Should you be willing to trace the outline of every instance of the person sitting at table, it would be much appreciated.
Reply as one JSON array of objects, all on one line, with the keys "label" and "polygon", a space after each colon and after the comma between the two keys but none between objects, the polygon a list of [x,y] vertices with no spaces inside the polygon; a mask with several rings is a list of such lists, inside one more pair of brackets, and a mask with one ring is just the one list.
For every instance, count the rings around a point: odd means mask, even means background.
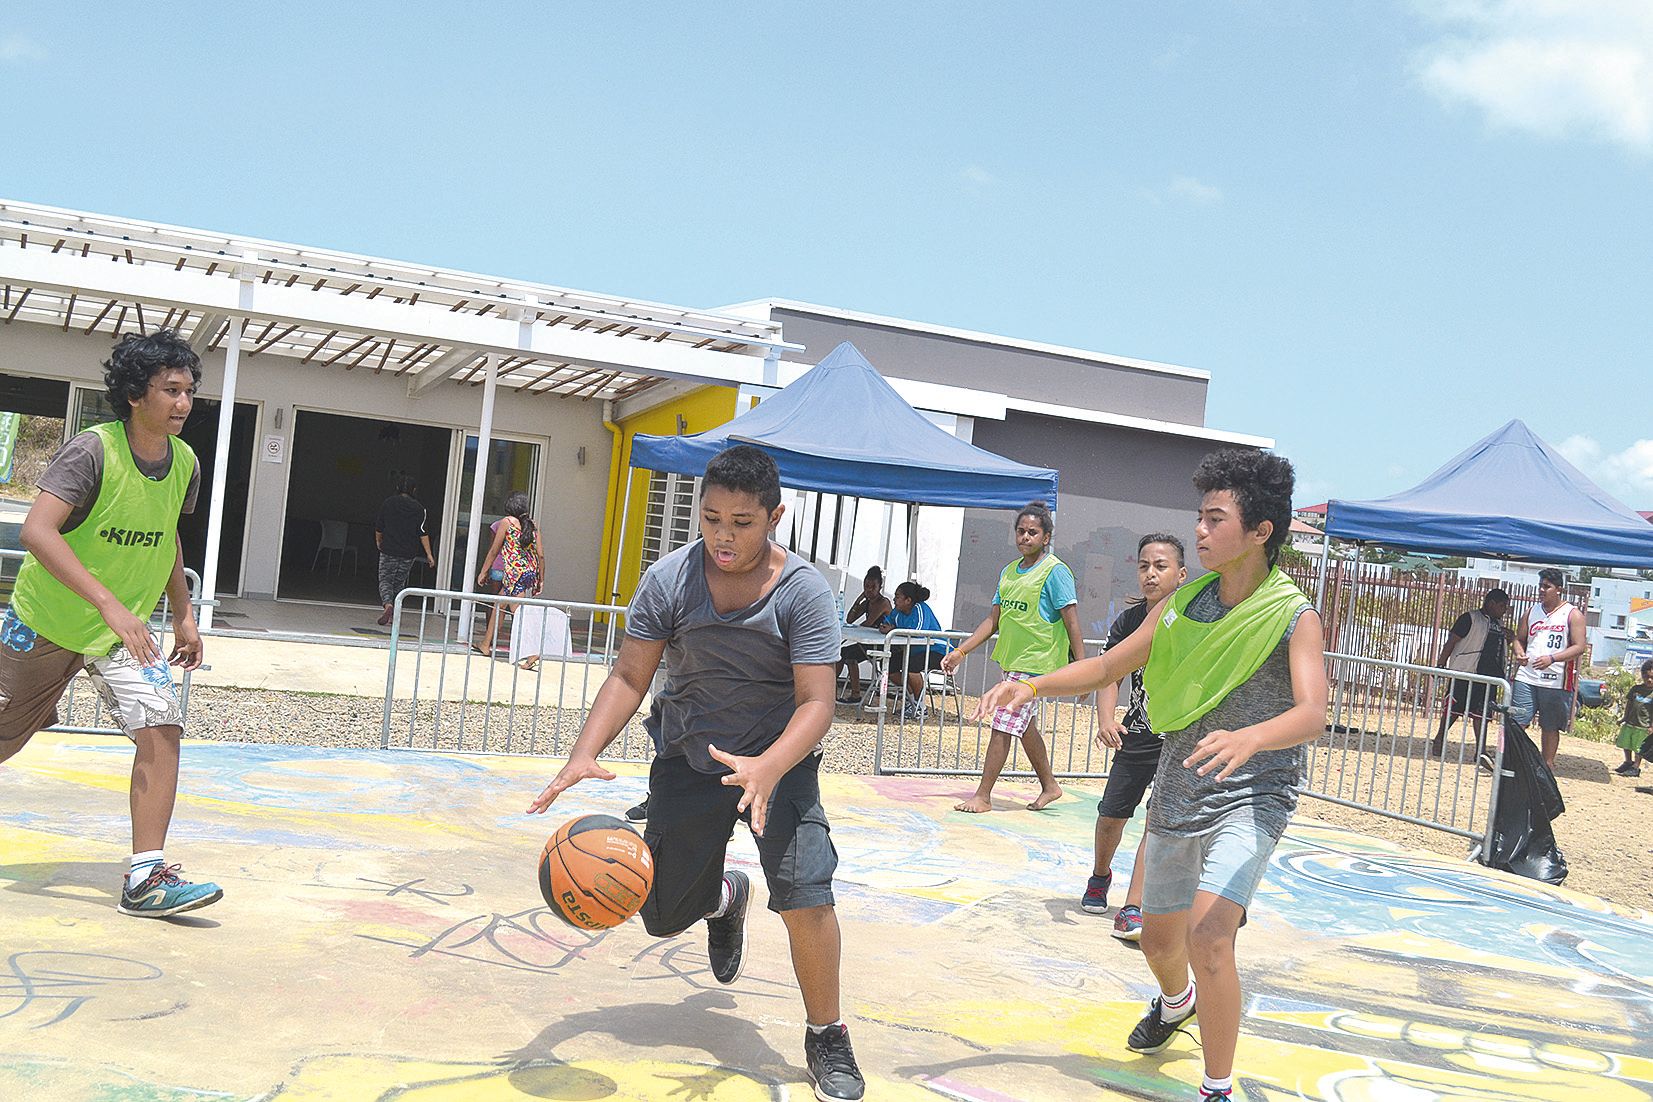
[{"label": "person sitting at table", "polygon": [[[846,615],[846,623],[851,626],[875,627],[893,608],[892,602],[882,591],[884,576],[880,566],[872,565],[865,574],[862,592],[852,604]],[[852,704],[861,700],[862,692],[859,665],[872,659],[864,644],[852,643],[842,647],[839,669],[841,675],[847,665],[847,686],[837,699],[839,703]]]},{"label": "person sitting at table", "polygon": [[[904,719],[921,723],[926,719],[927,709],[923,701],[925,672],[940,665],[941,658],[953,648],[945,640],[937,639],[927,643],[917,643],[892,647],[889,656],[888,674],[892,677],[905,673],[906,701],[902,713]],[[942,630],[939,621],[927,602],[931,590],[914,581],[900,583],[895,591],[894,608],[876,626],[886,634],[895,629],[902,629],[938,632]]]}]

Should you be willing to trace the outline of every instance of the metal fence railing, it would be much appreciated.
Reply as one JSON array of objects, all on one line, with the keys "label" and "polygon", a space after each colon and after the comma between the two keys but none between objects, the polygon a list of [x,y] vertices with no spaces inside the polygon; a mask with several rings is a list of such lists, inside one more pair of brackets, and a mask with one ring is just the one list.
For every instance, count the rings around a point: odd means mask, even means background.
[{"label": "metal fence railing", "polygon": [[[487,596],[448,590],[410,588],[399,592],[393,613],[381,733],[382,748],[565,755],[569,752],[614,661],[623,631],[624,607],[539,598]],[[603,756],[609,760],[646,761],[653,750],[639,720],[633,717]],[[473,647],[473,606],[484,609],[492,603],[501,606],[497,645],[491,653],[481,654]]]},{"label": "metal fence railing", "polygon": [[[1452,833],[1477,842],[1477,853],[1486,851],[1503,773],[1502,722],[1511,691],[1505,679],[1339,653],[1326,654],[1330,690],[1327,735],[1308,746],[1304,795]],[[1447,707],[1456,698],[1453,719],[1434,750]]]},{"label": "metal fence railing", "polygon": [[[1484,851],[1491,828],[1502,771],[1501,723],[1510,690],[1504,679],[1344,654],[1326,654],[1329,694],[1326,735],[1306,747],[1303,795],[1437,829],[1472,840]],[[874,770],[883,774],[980,775],[991,731],[989,720],[972,718],[981,695],[1003,676],[996,665],[972,654],[953,678],[927,668],[921,650],[937,640],[956,643],[965,633],[893,630],[874,656],[884,687],[873,692],[878,721]],[[1105,777],[1113,754],[1096,743],[1098,719],[1094,694],[1078,698],[1040,699],[1037,722],[1058,778]],[[1456,692],[1461,705],[1444,735],[1439,756],[1431,754],[1443,711]],[[1031,776],[1019,741],[1014,739],[1004,775]],[[1095,653],[1099,643],[1086,640],[1087,653]],[[916,692],[907,674],[917,674]]]},{"label": "metal fence railing", "polygon": [[[70,681],[58,703],[59,723],[46,730],[59,732],[104,735],[124,734],[110,717],[101,698],[86,675],[79,675]],[[17,575],[26,555],[23,550],[0,548],[0,607],[9,604]],[[163,592],[160,602],[148,622],[160,641],[163,654],[170,652],[171,612],[169,597]],[[180,677],[179,690],[180,706],[187,721],[192,672],[184,670]],[[193,606],[198,609],[205,603],[200,600],[200,578],[194,570],[186,568],[185,575]]]},{"label": "metal fence railing", "polygon": [[[968,656],[954,676],[944,675],[939,669],[925,670],[923,652],[939,641],[954,646],[969,633],[892,630],[873,654],[885,692],[878,694],[874,768],[878,773],[961,775],[980,774],[991,734],[990,721],[972,718],[980,697],[1003,677],[1002,671],[989,658],[995,637]],[[1105,778],[1112,753],[1096,745],[1098,718],[1093,693],[1079,698],[1041,698],[1035,722],[1044,738],[1055,775],[1064,778]],[[1001,775],[1024,777],[1033,775],[1017,738]],[[1100,640],[1085,640],[1087,655],[1098,652]],[[920,686],[915,693],[912,682],[916,677]]]}]

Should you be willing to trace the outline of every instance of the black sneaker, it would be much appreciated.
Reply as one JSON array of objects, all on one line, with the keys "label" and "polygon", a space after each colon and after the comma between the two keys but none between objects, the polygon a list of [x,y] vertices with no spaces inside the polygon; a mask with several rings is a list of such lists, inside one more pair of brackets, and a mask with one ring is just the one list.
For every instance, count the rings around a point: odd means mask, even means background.
[{"label": "black sneaker", "polygon": [[750,881],[745,873],[737,871],[726,874],[733,888],[733,898],[727,912],[721,917],[707,919],[708,933],[708,956],[714,977],[720,984],[733,984],[742,973],[744,960],[744,928],[751,897]]},{"label": "black sneaker", "polygon": [[642,801],[624,812],[625,819],[632,822],[642,822],[648,820],[648,797],[646,796]]},{"label": "black sneaker", "polygon": [[1102,876],[1090,876],[1086,888],[1082,896],[1081,907],[1085,912],[1100,915],[1105,914],[1108,908],[1107,899],[1113,874],[1110,870]]},{"label": "black sneaker", "polygon": [[864,1097],[865,1083],[855,1059],[846,1026],[838,1024],[819,1032],[806,1028],[804,1044],[808,1073],[814,1084],[814,1095],[825,1102],[857,1102]]},{"label": "black sneaker", "polygon": [[1147,1054],[1157,1053],[1167,1047],[1175,1035],[1194,1019],[1195,1011],[1191,1010],[1187,1017],[1169,1023],[1162,1018],[1160,997],[1156,996],[1151,1000],[1148,1014],[1134,1027],[1127,1041],[1127,1046],[1131,1051]]}]

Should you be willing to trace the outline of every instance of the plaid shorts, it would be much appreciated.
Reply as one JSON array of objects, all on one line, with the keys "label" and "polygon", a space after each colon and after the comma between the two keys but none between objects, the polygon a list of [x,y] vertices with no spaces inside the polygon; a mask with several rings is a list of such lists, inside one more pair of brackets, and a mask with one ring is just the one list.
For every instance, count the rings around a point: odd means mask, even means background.
[{"label": "plaid shorts", "polygon": [[[1018,737],[1023,736],[1036,717],[1039,703],[1035,697],[1017,708],[1000,707],[996,709],[991,719],[992,730]],[[1030,680],[1035,675],[1024,673],[1007,671],[1004,680],[1008,682],[1025,681]]]}]

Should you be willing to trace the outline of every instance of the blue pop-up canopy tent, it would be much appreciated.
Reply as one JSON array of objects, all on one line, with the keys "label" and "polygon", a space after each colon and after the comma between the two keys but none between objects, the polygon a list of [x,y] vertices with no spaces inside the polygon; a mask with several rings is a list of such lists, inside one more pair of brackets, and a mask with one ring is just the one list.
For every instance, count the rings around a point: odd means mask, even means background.
[{"label": "blue pop-up canopy tent", "polygon": [[1328,537],[1444,554],[1492,556],[1569,565],[1653,567],[1653,525],[1598,487],[1518,420],[1513,420],[1456,456],[1412,489],[1384,498],[1365,502],[1331,501],[1328,505],[1326,530]]},{"label": "blue pop-up canopy tent", "polygon": [[715,454],[739,442],[755,445],[775,458],[783,485],[796,489],[913,504],[1013,509],[1037,499],[1056,509],[1058,471],[1022,465],[961,440],[926,419],[896,393],[852,343],[845,341],[807,373],[753,409],[716,428],[690,436],[635,436],[630,466],[698,477]]}]

